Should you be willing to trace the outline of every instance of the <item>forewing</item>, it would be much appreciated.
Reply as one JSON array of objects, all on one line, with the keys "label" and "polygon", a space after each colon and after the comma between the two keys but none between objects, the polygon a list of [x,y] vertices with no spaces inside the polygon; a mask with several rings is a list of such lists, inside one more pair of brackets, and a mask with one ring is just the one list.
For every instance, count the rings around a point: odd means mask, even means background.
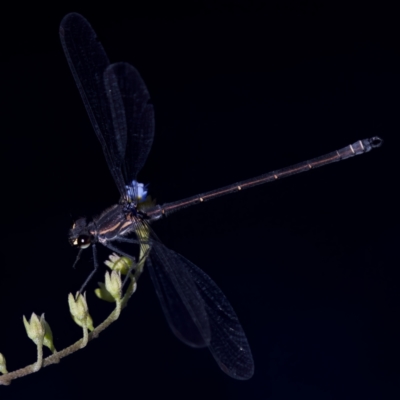
[{"label": "forewing", "polygon": [[92,27],[84,17],[76,13],[69,13],[62,19],[60,26],[60,36],[64,52],[85,106],[95,132],[100,142],[111,173],[121,195],[125,195],[125,184],[120,166],[125,156],[126,140],[114,131],[110,107],[106,94],[103,75],[110,63],[107,56]]},{"label": "forewing", "polygon": [[123,145],[121,147],[121,152],[126,148],[125,153],[124,162],[120,167],[123,173],[126,184],[130,184],[132,180],[136,180],[137,175],[143,166],[151,149],[154,135],[154,113],[149,94],[144,82],[137,70],[131,65],[127,63],[116,63],[109,66],[104,73],[104,80],[111,111],[114,129],[118,134]]},{"label": "forewing", "polygon": [[197,286],[190,273],[186,268],[179,255],[158,242],[154,241],[147,264],[154,285],[165,316],[170,327],[174,334],[182,341],[186,344],[192,347],[207,347],[210,343],[210,328],[204,302],[197,289]]}]

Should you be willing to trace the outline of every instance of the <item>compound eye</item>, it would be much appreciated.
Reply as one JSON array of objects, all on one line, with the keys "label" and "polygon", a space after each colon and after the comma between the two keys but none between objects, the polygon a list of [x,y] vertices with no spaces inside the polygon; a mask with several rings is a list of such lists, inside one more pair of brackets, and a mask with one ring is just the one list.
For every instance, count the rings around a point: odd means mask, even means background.
[{"label": "compound eye", "polygon": [[89,235],[79,235],[76,241],[76,246],[80,248],[85,249],[89,247],[91,243],[91,239]]}]

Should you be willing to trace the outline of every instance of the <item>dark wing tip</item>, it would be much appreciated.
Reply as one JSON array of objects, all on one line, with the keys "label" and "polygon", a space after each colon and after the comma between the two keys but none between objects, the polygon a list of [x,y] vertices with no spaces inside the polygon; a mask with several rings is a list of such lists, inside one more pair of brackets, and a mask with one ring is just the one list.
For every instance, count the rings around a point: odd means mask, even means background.
[{"label": "dark wing tip", "polygon": [[63,36],[65,31],[66,30],[71,29],[72,26],[77,23],[89,25],[90,26],[89,22],[80,14],[75,12],[71,12],[71,13],[66,14],[62,19],[60,23],[60,27],[59,31],[61,36]]},{"label": "dark wing tip", "polygon": [[253,377],[254,373],[254,364],[247,365],[246,368],[240,369],[231,369],[229,368],[221,362],[217,361],[219,366],[223,372],[224,372],[229,376],[235,379],[240,380],[248,380]]}]

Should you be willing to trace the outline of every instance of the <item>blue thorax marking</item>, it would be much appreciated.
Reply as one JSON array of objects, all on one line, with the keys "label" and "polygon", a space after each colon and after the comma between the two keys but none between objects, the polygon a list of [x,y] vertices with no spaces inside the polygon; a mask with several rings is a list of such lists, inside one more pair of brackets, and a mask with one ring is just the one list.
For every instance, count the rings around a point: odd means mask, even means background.
[{"label": "blue thorax marking", "polygon": [[129,203],[133,203],[136,205],[140,203],[145,201],[148,193],[147,189],[148,185],[144,185],[143,183],[140,183],[135,180],[134,179],[130,185],[126,185],[126,191],[127,199]]}]

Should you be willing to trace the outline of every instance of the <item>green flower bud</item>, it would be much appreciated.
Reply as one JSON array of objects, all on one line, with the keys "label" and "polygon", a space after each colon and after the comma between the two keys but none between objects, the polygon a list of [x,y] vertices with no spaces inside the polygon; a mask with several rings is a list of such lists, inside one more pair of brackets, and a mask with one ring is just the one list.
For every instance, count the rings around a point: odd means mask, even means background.
[{"label": "green flower bud", "polygon": [[43,341],[45,333],[45,326],[35,313],[32,313],[29,323],[27,320],[25,316],[23,316],[23,320],[28,337],[33,341],[36,345],[43,344]]},{"label": "green flower bud", "polygon": [[109,260],[104,261],[106,266],[107,266],[112,270],[121,272],[122,275],[126,275],[131,269],[134,264],[132,259],[130,259],[126,257],[121,257],[114,253],[110,255],[109,256]]},{"label": "green flower bud", "polygon": [[73,319],[79,326],[84,327],[92,331],[94,330],[93,324],[93,320],[89,314],[85,295],[78,293],[75,299],[71,292],[68,297],[68,301],[71,315]]},{"label": "green flower bud", "polygon": [[110,302],[115,302],[115,299],[107,290],[104,283],[100,282],[98,282],[99,286],[99,288],[95,289],[95,293],[97,297],[105,301]]},{"label": "green flower bud", "polygon": [[1,352],[0,355],[0,373],[5,374],[9,373],[8,372],[6,366],[6,362],[5,358]]},{"label": "green flower bud", "polygon": [[114,270],[109,275],[108,271],[105,275],[105,286],[106,290],[110,293],[113,298],[117,301],[121,299],[121,292],[122,284],[121,280],[120,273]]},{"label": "green flower bud", "polygon": [[53,337],[51,329],[47,321],[45,320],[44,315],[45,314],[42,314],[41,319],[42,324],[43,324],[45,329],[45,333],[43,341],[43,345],[47,347],[51,350],[52,354],[56,352],[56,350],[53,343]]}]

